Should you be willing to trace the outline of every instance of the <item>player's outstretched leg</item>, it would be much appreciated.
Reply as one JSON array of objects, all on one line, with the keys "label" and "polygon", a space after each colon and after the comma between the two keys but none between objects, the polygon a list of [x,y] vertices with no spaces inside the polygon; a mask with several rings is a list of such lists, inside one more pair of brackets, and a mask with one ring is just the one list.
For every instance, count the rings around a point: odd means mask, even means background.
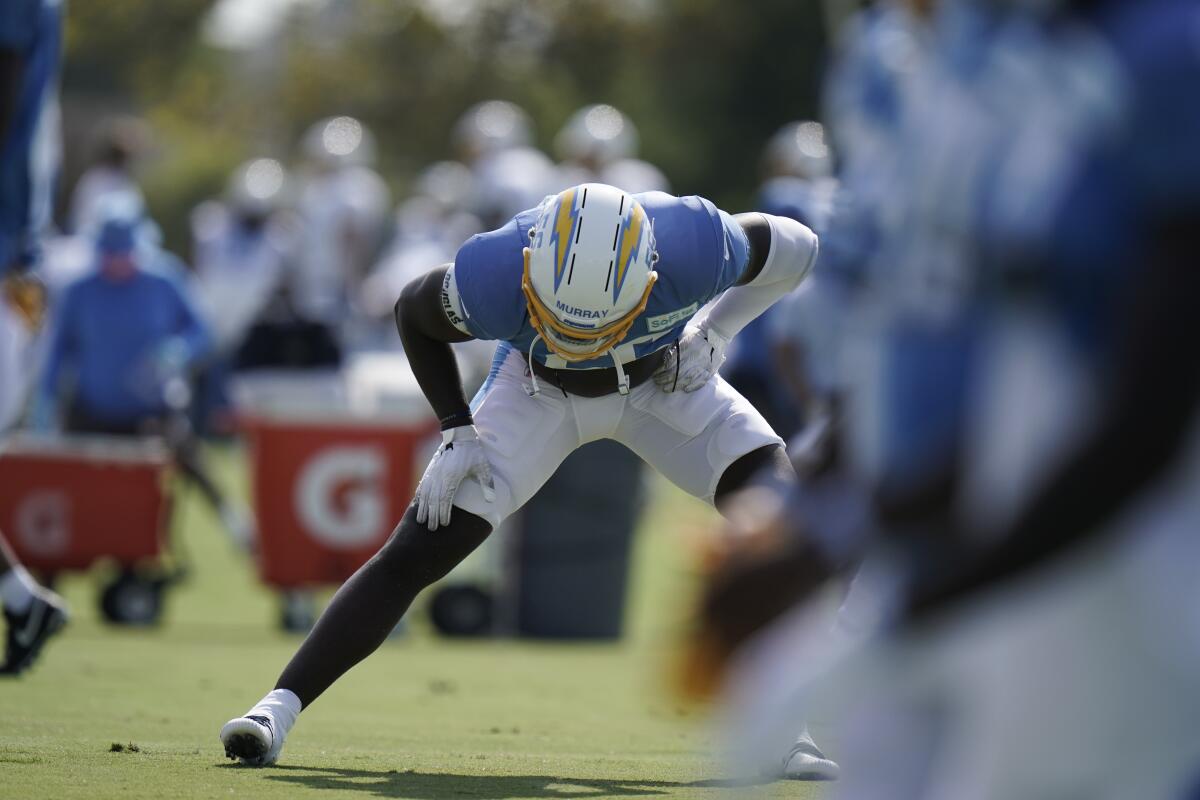
[{"label": "player's outstretched leg", "polygon": [[7,629],[5,659],[0,666],[0,675],[18,675],[32,665],[46,641],[63,627],[68,619],[65,602],[57,594],[39,585],[20,564],[4,538],[0,534],[0,600],[3,604]]},{"label": "player's outstretched leg", "polygon": [[386,544],[340,588],[278,680],[276,688],[244,716],[233,719],[223,727],[220,737],[228,756],[256,766],[274,764],[297,715],[349,669],[376,650],[395,627],[419,591],[444,576],[489,536],[491,525],[479,517],[456,507],[449,525],[433,531],[415,521],[415,507],[410,507]]}]

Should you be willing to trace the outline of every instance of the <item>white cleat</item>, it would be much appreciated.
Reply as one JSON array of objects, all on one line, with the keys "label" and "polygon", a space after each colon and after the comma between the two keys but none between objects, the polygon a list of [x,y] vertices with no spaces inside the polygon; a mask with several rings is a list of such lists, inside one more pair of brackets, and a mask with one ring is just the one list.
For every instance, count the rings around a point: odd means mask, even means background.
[{"label": "white cleat", "polygon": [[283,745],[283,733],[277,733],[277,728],[271,719],[267,716],[257,714],[232,719],[223,726],[220,736],[227,757],[250,766],[268,766],[274,764],[277,760]]},{"label": "white cleat", "polygon": [[783,777],[793,780],[822,781],[836,780],[840,775],[840,768],[838,764],[825,756],[806,733],[797,740],[783,762]]}]

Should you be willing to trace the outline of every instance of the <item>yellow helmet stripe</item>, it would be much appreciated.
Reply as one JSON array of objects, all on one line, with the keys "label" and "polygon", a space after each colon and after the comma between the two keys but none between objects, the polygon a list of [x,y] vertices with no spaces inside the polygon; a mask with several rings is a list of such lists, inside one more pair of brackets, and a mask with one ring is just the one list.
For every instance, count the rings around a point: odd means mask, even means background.
[{"label": "yellow helmet stripe", "polygon": [[616,268],[616,278],[613,289],[613,299],[615,303],[628,273],[628,269],[640,246],[646,222],[646,215],[644,210],[639,204],[633,203],[623,222]]},{"label": "yellow helmet stripe", "polygon": [[578,219],[579,211],[575,206],[575,199],[576,189],[568,189],[560,194],[554,224],[554,231],[552,235],[551,243],[555,248],[555,262],[554,285],[556,293],[567,270],[568,260]]}]

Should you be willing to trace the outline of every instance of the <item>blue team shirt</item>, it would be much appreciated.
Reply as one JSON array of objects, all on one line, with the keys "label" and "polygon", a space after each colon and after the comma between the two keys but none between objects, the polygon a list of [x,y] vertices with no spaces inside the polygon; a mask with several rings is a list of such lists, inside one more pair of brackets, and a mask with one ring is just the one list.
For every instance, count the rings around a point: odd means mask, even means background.
[{"label": "blue team shirt", "polygon": [[1098,376],[1112,360],[1114,332],[1145,252],[1152,248],[1155,229],[1172,218],[1194,219],[1200,207],[1200,5],[1193,0],[1109,1],[1081,14],[1052,18],[978,2],[949,3],[937,23],[937,38],[898,140],[904,152],[904,212],[891,216],[878,257],[883,297],[887,298],[882,410],[884,472],[890,476],[919,475],[926,466],[950,461],[964,440],[965,420],[982,359],[979,347],[991,318],[1004,314],[1008,303],[1024,301],[1007,293],[1015,272],[1023,286],[1041,286],[1041,301],[1061,325],[1060,337],[1074,346],[1081,367]]},{"label": "blue team shirt", "polygon": [[60,0],[3,0],[0,4],[0,50],[18,53],[23,65],[15,112],[0,144],[0,273],[35,244],[30,239],[42,221],[37,217],[48,212],[48,208],[35,208],[39,199],[48,206],[49,186],[34,186],[40,179],[50,184],[52,176],[37,176],[31,162],[31,154],[42,111],[57,73],[61,35]]},{"label": "blue team shirt", "polygon": [[127,281],[115,283],[95,272],[68,286],[55,310],[46,369],[41,389],[45,400],[52,408],[65,372],[76,375],[76,398],[92,416],[115,422],[130,422],[164,411],[166,407],[153,366],[156,351],[171,339],[180,345],[188,362],[210,351],[211,338],[179,283],[170,276],[155,269],[141,269]]},{"label": "blue team shirt", "polygon": [[[659,258],[654,268],[659,274],[644,311],[616,351],[623,363],[642,357],[673,343],[699,309],[738,281],[747,266],[750,246],[740,225],[706,199],[694,196],[677,197],[657,191],[634,195],[651,219]],[[523,269],[522,249],[529,245],[529,230],[537,219],[537,208],[519,213],[502,228],[472,237],[459,249],[454,262],[454,276],[467,329],[476,339],[498,340],[527,354],[537,334],[529,321],[525,298],[521,288]],[[532,353],[534,359],[552,368],[587,369],[612,367],[610,356],[570,363],[553,354],[540,340]]]}]

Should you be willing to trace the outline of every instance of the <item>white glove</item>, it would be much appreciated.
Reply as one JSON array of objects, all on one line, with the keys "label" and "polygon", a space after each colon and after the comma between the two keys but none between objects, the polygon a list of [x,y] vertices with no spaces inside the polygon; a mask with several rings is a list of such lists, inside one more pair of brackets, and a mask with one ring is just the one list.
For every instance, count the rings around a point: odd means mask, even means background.
[{"label": "white glove", "polygon": [[442,432],[442,443],[436,451],[417,488],[415,498],[417,505],[416,522],[427,524],[430,531],[449,524],[454,497],[462,481],[469,476],[478,479],[482,487],[484,498],[489,503],[495,501],[495,489],[490,467],[474,425],[463,425]]},{"label": "white glove", "polygon": [[669,350],[661,366],[654,374],[655,381],[666,393],[680,389],[686,392],[693,392],[705,385],[717,372],[724,361],[729,339],[703,323],[688,323],[677,345]]}]

